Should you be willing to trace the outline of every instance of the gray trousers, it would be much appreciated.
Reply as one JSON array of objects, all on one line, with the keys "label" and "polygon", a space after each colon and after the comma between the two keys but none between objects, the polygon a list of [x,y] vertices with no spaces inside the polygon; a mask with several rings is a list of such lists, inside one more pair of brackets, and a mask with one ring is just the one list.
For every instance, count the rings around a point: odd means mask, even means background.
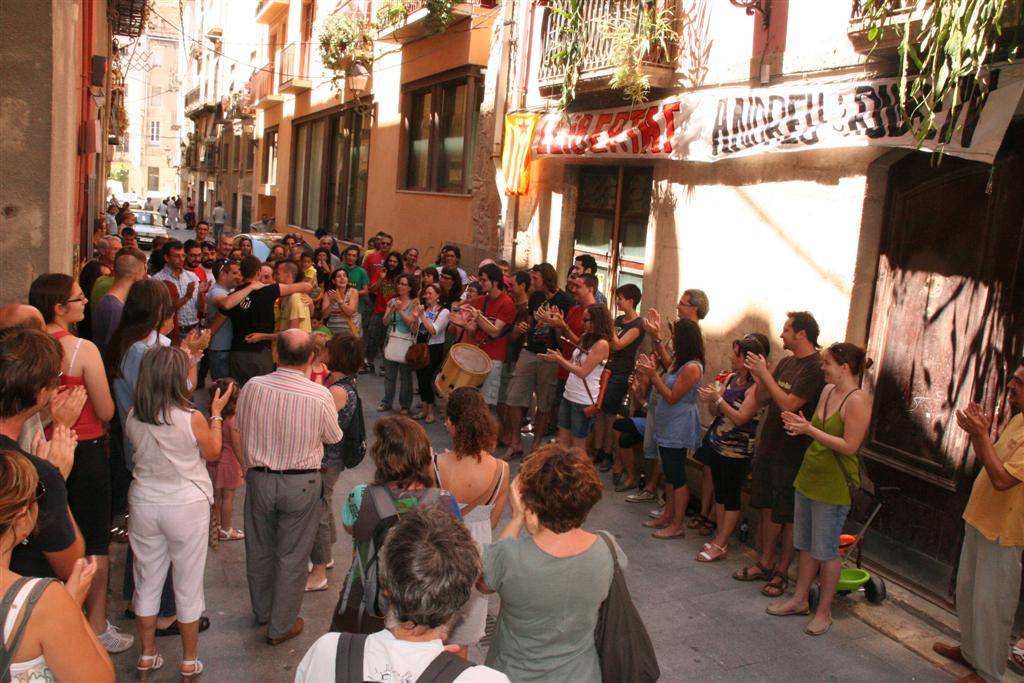
[{"label": "gray trousers", "polygon": [[310,558],[311,563],[326,565],[332,560],[332,548],[337,537],[336,524],[332,510],[332,499],[334,487],[343,469],[342,465],[328,465],[321,469],[323,488],[321,507],[321,513]]},{"label": "gray trousers", "polygon": [[250,469],[246,475],[247,487],[244,506],[246,565],[251,604],[257,622],[268,624],[267,637],[276,638],[289,634],[299,614],[307,578],[307,567],[322,509],[322,486],[320,473],[286,474],[259,472]]},{"label": "gray trousers", "polygon": [[1009,638],[1017,606],[1022,564],[1021,560],[1022,548],[1001,545],[987,539],[967,522],[958,571],[956,592],[957,608],[961,633],[961,651],[965,658],[987,683],[999,683],[1006,671],[1009,652]]}]

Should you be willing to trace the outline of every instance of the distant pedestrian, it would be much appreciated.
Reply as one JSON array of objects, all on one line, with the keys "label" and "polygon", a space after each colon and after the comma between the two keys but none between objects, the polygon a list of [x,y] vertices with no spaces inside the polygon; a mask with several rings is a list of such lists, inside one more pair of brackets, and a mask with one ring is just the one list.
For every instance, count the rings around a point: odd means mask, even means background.
[{"label": "distant pedestrian", "polygon": [[237,419],[246,463],[249,467],[246,475],[245,526],[246,566],[252,609],[258,623],[267,625],[267,643],[276,646],[302,633],[305,621],[299,616],[307,575],[307,566],[322,512],[322,482],[320,468],[323,457],[323,445],[342,441],[334,400],[328,388],[308,380],[315,350],[311,334],[297,329],[288,329],[278,336],[278,369],[271,374],[252,378],[243,388],[238,401]]},{"label": "distant pedestrian", "polygon": [[218,200],[212,212],[212,217],[215,237],[219,239],[220,235],[223,234],[224,229],[227,219],[227,214],[222,202]]}]

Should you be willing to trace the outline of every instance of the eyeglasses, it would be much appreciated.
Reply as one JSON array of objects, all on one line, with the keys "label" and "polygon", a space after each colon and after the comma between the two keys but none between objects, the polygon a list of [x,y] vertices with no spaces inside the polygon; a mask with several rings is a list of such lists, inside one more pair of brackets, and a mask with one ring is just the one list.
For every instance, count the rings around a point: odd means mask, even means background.
[{"label": "eyeglasses", "polygon": [[34,501],[37,505],[41,506],[45,501],[47,492],[45,486],[41,480],[38,480],[37,483],[34,497]]},{"label": "eyeglasses", "polygon": [[66,302],[66,304],[74,303],[79,302],[87,302],[87,298],[83,295],[81,296],[69,299]]}]

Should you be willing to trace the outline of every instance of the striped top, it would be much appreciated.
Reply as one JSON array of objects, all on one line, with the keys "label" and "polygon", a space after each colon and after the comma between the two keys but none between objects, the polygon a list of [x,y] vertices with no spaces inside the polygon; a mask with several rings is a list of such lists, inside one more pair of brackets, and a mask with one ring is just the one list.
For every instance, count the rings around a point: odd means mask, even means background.
[{"label": "striped top", "polygon": [[262,466],[274,470],[297,469],[319,469],[323,456],[323,444],[335,444],[343,439],[333,400],[328,388],[312,382],[298,370],[280,367],[274,373],[253,378],[242,388],[237,405],[237,427],[240,432],[245,463],[249,467]]}]

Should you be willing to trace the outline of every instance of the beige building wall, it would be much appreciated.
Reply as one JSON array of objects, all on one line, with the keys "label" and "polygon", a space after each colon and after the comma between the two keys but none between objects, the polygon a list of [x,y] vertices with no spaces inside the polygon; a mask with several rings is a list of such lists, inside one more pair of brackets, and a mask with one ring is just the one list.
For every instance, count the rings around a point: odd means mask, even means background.
[{"label": "beige building wall", "polygon": [[[779,334],[789,310],[810,310],[818,319],[824,344],[849,337],[863,342],[866,311],[872,294],[877,244],[877,225],[863,238],[866,178],[871,163],[887,152],[878,148],[768,154],[714,163],[651,161],[655,180],[646,243],[643,308],[655,307],[672,321],[679,296],[687,288],[704,289],[711,302],[710,312],[702,325],[707,335],[709,370],[727,367],[731,339],[753,331],[766,333],[780,350]],[[784,0],[773,3],[772,27],[765,37],[760,16],[753,18],[729,4],[684,0],[679,4],[692,17],[683,32],[684,47],[677,72],[679,91],[688,85],[706,89],[734,85],[759,85],[762,64],[769,64],[771,85],[797,79],[867,77],[863,56],[854,50],[847,35],[852,5],[847,1]],[[564,274],[572,263],[578,173],[562,160],[545,159],[532,162],[530,194],[520,200],[515,252],[518,267],[547,260]],[[541,45],[541,11],[534,16],[534,39],[527,102],[529,108],[555,104],[541,97],[536,80]],[[689,53],[698,46],[710,46],[707,60],[699,65],[700,83],[691,83],[687,74],[695,73]],[[506,216],[512,215],[512,200],[506,199]],[[645,161],[627,160],[619,163],[644,165]]]}]

